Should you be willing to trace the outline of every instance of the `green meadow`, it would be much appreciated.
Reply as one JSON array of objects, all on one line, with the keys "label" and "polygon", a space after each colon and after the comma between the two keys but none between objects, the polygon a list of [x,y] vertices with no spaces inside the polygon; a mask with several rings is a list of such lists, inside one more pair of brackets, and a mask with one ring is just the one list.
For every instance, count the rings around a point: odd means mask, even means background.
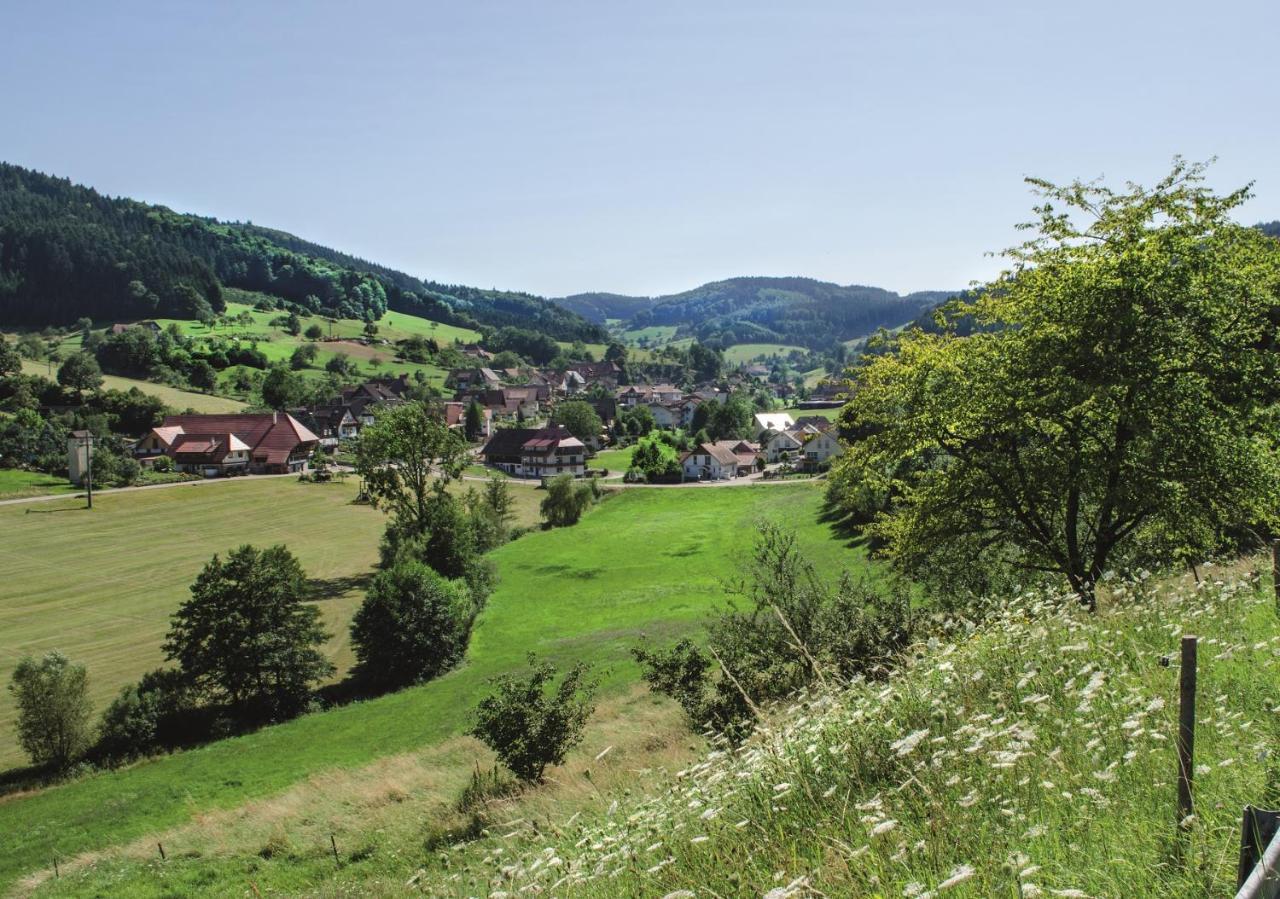
[{"label": "green meadow", "polygon": [[786,356],[793,351],[805,352],[805,348],[793,345],[762,343],[736,344],[727,348],[724,353],[726,363],[736,365],[756,360],[762,360],[772,356]]},{"label": "green meadow", "polygon": [[[405,753],[441,753],[439,779],[457,783],[477,760],[475,752],[445,752],[464,728],[489,676],[521,666],[529,650],[562,662],[584,660],[594,664],[602,679],[602,701],[616,701],[634,688],[638,674],[628,650],[643,633],[663,639],[699,632],[707,612],[725,601],[723,581],[736,575],[758,518],[778,519],[796,527],[809,555],[832,578],[844,567],[863,571],[866,559],[821,521],[822,493],[810,485],[704,490],[626,490],[608,498],[573,528],[531,533],[493,553],[501,581],[479,620],[464,665],[434,682],[374,700],[316,713],[254,733],[0,802],[0,831],[10,835],[0,853],[0,886],[47,866],[54,853],[64,859],[179,826],[199,816],[268,798],[301,783]],[[30,618],[62,615],[68,623],[80,609],[93,609],[87,631],[108,623],[146,593],[154,572],[173,562],[162,552],[165,536],[150,531],[143,511],[130,514],[121,495],[119,528],[110,541],[118,566],[111,585],[91,604],[58,594],[37,605],[18,594],[6,600],[5,632],[16,626],[45,634],[38,648],[54,645],[51,624],[32,624]],[[320,515],[280,515],[284,497],[272,495],[259,507],[284,523],[278,535],[298,552],[309,569],[325,556],[325,575],[334,579],[373,559],[382,517],[360,507],[351,508],[370,517],[341,536],[342,525],[306,522]],[[37,558],[18,570],[33,584],[37,569],[59,566],[47,537],[31,542],[24,553]],[[131,524],[148,532],[135,545],[151,547],[146,553],[121,550],[118,542]],[[330,531],[329,543],[312,544],[286,532],[300,527]],[[188,566],[223,546],[215,540],[198,540]],[[539,499],[541,492],[517,487],[525,503]],[[157,633],[136,641],[140,652],[155,642]],[[326,491],[281,481],[303,493]],[[209,494],[238,489],[237,485],[205,489]],[[175,580],[187,583],[195,568]],[[334,540],[350,544],[335,552]]]}]

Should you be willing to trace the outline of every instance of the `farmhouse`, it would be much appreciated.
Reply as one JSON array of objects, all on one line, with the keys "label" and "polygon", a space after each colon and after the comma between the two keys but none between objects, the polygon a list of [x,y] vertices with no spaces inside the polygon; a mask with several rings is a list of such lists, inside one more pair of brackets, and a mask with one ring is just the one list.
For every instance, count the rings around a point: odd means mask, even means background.
[{"label": "farmhouse", "polygon": [[804,444],[803,435],[805,431],[792,431],[782,430],[771,435],[764,443],[764,447],[767,460],[772,463],[790,458],[799,453]]},{"label": "farmhouse", "polygon": [[844,448],[832,430],[826,430],[809,436],[803,446],[804,463],[806,468],[816,468],[823,467],[830,463],[831,459],[840,455]]},{"label": "farmhouse", "polygon": [[303,471],[310,455],[320,443],[320,438],[291,415],[274,412],[254,414],[169,415],[135,445],[134,454],[140,461],[148,462],[163,454],[172,459],[179,470],[211,477],[248,473],[285,473]]},{"label": "farmhouse", "polygon": [[552,477],[563,474],[580,476],[585,473],[586,447],[565,428],[556,424],[542,429],[505,428],[497,430],[481,450],[481,455],[486,463],[515,476],[531,478]]}]

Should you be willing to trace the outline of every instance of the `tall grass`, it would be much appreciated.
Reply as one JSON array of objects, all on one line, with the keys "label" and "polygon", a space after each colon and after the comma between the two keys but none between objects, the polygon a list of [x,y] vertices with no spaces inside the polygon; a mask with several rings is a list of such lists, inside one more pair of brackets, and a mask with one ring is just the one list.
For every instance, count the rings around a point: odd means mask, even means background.
[{"label": "tall grass", "polygon": [[[430,894],[622,896],[904,896],[1112,897],[1229,895],[1233,888],[1241,807],[1280,802],[1280,627],[1273,600],[1254,572],[1236,568],[1199,584],[1179,582],[1156,590],[1149,579],[1113,588],[1105,611],[1092,617],[1061,598],[1029,595],[1011,600],[981,626],[961,620],[947,622],[951,635],[916,647],[909,664],[887,684],[856,683],[840,691],[803,697],[778,715],[767,732],[738,751],[718,750],[669,780],[653,775],[641,801],[621,795],[608,814],[557,823],[523,820],[518,805],[489,838],[462,845],[418,872],[414,882]],[[1195,775],[1196,810],[1182,839],[1175,836],[1177,646],[1184,632],[1202,636]]]}]

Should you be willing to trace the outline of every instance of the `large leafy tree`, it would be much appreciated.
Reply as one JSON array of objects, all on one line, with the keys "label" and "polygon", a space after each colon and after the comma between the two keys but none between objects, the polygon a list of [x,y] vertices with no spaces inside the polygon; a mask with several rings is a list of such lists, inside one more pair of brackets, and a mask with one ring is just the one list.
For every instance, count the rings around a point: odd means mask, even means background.
[{"label": "large leafy tree", "polygon": [[413,402],[378,410],[373,424],[362,430],[357,446],[356,470],[364,480],[365,488],[374,504],[390,510],[401,526],[422,533],[431,520],[432,505],[451,501],[445,491],[449,482],[459,477],[467,462],[468,447],[462,435],[451,429],[422,403]]},{"label": "large leafy tree", "polygon": [[306,577],[297,559],[282,545],[261,550],[246,544],[228,554],[224,560],[215,555],[192,584],[190,597],[174,615],[164,647],[167,660],[176,661],[186,680],[204,697],[250,714],[274,716],[296,712],[304,705],[314,684],[333,672],[333,667],[319,650],[328,637],[321,624],[319,610],[307,601]]},{"label": "large leafy tree", "polygon": [[603,427],[600,417],[590,403],[582,400],[571,400],[560,403],[555,409],[554,414],[555,422],[567,428],[574,437],[584,441],[599,436]]},{"label": "large leafy tree", "polygon": [[1178,161],[1168,176],[1152,189],[1131,185],[1119,192],[1098,184],[1030,182],[1042,198],[1029,241],[1007,252],[1012,268],[957,312],[973,316],[979,327],[970,335],[912,333],[860,370],[840,424],[859,438],[838,465],[837,479],[855,493],[889,496],[871,528],[899,567],[918,575],[1000,565],[1063,576],[1084,604],[1093,607],[1099,578],[1124,559],[1191,560],[1217,546],[1226,528],[1268,519],[1280,495],[1275,439],[1275,403],[1280,394],[1276,348],[1280,306],[1280,245],[1258,231],[1234,224],[1228,216],[1248,197],[1247,188],[1221,197],[1204,187],[1202,167]]}]

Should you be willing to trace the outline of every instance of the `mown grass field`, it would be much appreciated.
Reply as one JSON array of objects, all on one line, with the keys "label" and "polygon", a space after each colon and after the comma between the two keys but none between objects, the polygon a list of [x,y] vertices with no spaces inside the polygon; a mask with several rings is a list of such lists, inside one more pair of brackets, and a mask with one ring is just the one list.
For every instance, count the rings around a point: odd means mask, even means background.
[{"label": "mown grass field", "polygon": [[610,477],[624,475],[631,466],[631,461],[636,447],[632,445],[621,449],[604,449],[588,461],[588,468],[601,469],[607,469]]},{"label": "mown grass field", "polygon": [[805,409],[803,408],[792,407],[782,411],[792,416],[793,419],[809,416],[819,416],[834,421],[840,412],[842,407],[818,408]]},{"label": "mown grass field", "polygon": [[736,365],[773,356],[786,356],[793,351],[806,352],[803,347],[791,345],[760,343],[750,343],[731,346],[726,349],[724,354],[726,363]]},{"label": "mown grass field", "polygon": [[[258,546],[284,543],[297,555],[315,589],[331,638],[326,651],[342,677],[353,662],[346,628],[363,595],[363,585],[373,566],[386,516],[367,506],[354,504],[355,480],[313,486],[285,477],[199,483],[174,488],[95,495],[94,510],[85,510],[80,499],[0,507],[0,530],[6,535],[0,549],[0,682],[6,682],[19,657],[57,649],[88,667],[92,703],[100,710],[122,686],[163,663],[161,647],[173,611],[188,597],[188,587],[210,557],[249,542]],[[9,693],[0,691],[0,770],[24,761],[13,737],[14,711]],[[518,525],[537,523],[540,493],[513,490]],[[0,472],[0,490],[17,473]]]},{"label": "mown grass field", "polygon": [[671,341],[678,329],[674,324],[666,326],[651,326],[643,328],[626,330],[619,334],[625,343],[633,345],[638,344],[642,339],[647,341],[649,345],[655,347],[660,346]]},{"label": "mown grass field", "polygon": [[[226,413],[235,412],[245,408],[246,403],[232,398],[184,390],[148,381],[112,375],[103,375],[104,388],[126,391],[135,387],[147,394],[157,397],[171,408],[179,412],[191,409],[199,413]],[[47,362],[23,360],[23,373],[56,378],[57,362],[52,367],[52,376]]]},{"label": "mown grass field", "polygon": [[[699,631],[707,610],[723,601],[722,580],[734,575],[758,517],[773,517],[797,527],[808,552],[833,578],[841,566],[861,567],[865,557],[834,536],[829,525],[820,522],[821,492],[809,485],[758,488],[623,491],[592,511],[575,528],[530,534],[494,553],[501,581],[478,622],[465,664],[432,683],[375,700],[315,714],[253,734],[0,803],[0,832],[14,835],[0,851],[0,886],[45,865],[55,850],[64,858],[178,826],[197,816],[271,796],[305,780],[351,774],[397,754],[427,755],[442,768],[431,775],[439,782],[456,783],[479,757],[473,745],[454,746],[489,676],[521,666],[528,650],[565,662],[581,658],[599,666],[604,701],[614,702],[633,688],[637,674],[628,650],[643,632],[663,639]],[[258,866],[256,844],[228,863],[236,879],[208,887],[209,869],[192,860],[186,889],[241,889],[243,865]],[[253,875],[260,886],[271,884],[270,872]],[[166,888],[183,892],[171,878]],[[539,491],[513,488],[537,498]],[[281,861],[280,877],[291,876]]]}]

